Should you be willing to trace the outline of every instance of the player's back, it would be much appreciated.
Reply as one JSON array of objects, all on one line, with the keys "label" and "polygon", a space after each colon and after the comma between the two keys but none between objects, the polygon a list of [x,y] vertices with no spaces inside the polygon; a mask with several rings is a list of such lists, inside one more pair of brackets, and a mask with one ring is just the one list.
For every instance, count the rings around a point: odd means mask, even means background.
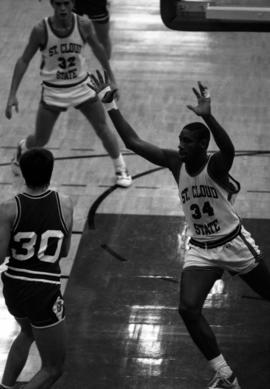
[{"label": "player's back", "polygon": [[17,215],[11,233],[9,248],[10,257],[7,265],[8,268],[5,274],[12,278],[30,281],[38,281],[52,283],[60,283],[60,270],[59,261],[65,252],[65,239],[68,235],[68,230],[63,217],[58,193],[52,190],[48,190],[40,195],[31,195],[27,193],[18,194],[15,198],[17,206]]}]

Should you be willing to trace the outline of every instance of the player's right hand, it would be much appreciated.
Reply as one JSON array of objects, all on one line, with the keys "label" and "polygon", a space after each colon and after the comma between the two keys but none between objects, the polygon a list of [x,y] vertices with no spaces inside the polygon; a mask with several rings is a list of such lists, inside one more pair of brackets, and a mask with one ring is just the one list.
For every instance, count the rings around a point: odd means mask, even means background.
[{"label": "player's right hand", "polygon": [[201,116],[209,115],[211,112],[211,99],[209,91],[207,86],[203,85],[199,80],[198,83],[199,90],[195,89],[197,88],[192,88],[193,91],[197,99],[197,106],[187,105],[187,108],[194,112],[196,115]]},{"label": "player's right hand", "polygon": [[90,74],[91,83],[87,84],[90,88],[94,90],[98,95],[100,100],[104,103],[108,103],[112,102],[115,97],[117,98],[117,89],[112,90],[110,86],[109,79],[107,74],[105,70],[103,76],[100,71],[96,69],[96,75],[92,74]]},{"label": "player's right hand", "polygon": [[109,87],[110,87],[108,76],[106,72],[104,70],[104,74],[103,76],[99,70],[96,70],[96,75],[92,74],[90,74],[91,83],[87,85],[97,93],[97,94],[101,92],[103,90]]},{"label": "player's right hand", "polygon": [[18,113],[19,111],[19,106],[18,101],[16,97],[12,97],[14,98],[9,98],[7,104],[5,111],[5,116],[9,119],[13,118],[12,117],[12,108],[14,107],[16,112]]}]

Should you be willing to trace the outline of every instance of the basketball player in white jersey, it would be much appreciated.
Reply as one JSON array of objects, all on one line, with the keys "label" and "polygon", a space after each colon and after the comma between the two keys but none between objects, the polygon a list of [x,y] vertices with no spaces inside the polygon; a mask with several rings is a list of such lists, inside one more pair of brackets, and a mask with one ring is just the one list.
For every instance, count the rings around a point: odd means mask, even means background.
[{"label": "basketball player in white jersey", "polygon": [[3,293],[8,310],[14,317],[20,327],[20,331],[14,340],[9,352],[0,386],[1,389],[17,389],[16,381],[26,363],[32,343],[35,341],[41,358],[41,368],[28,383],[22,386],[26,389],[50,388],[63,372],[66,350],[65,309],[64,301],[61,292],[60,271],[60,260],[68,254],[71,240],[73,213],[72,200],[67,196],[59,193],[49,188],[54,162],[53,154],[45,148],[33,148],[23,154],[20,160],[21,171],[26,183],[24,192],[0,204],[0,265],[8,257],[6,268],[1,275],[3,283]]},{"label": "basketball player in white jersey", "polygon": [[[209,389],[240,389],[237,378],[221,353],[214,334],[202,313],[202,308],[205,300],[216,280],[220,278],[225,270],[235,275],[239,275],[252,289],[266,299],[270,300],[270,273],[263,260],[260,250],[249,233],[244,227],[232,204],[233,197],[239,191],[240,186],[229,174],[235,154],[233,143],[228,135],[211,113],[210,96],[206,87],[198,82],[199,90],[193,88],[198,101],[197,106],[187,107],[203,119],[207,125],[200,122],[188,123],[180,132],[178,151],[158,147],[141,139],[121,114],[113,97],[113,93],[110,89],[106,75],[97,72],[96,76],[92,75],[92,86],[99,95],[104,104],[115,127],[124,142],[126,147],[154,164],[168,168],[173,175],[179,188],[179,193],[188,228],[189,239],[189,246],[185,254],[183,269],[181,277],[179,312],[193,340],[216,373],[208,385]],[[207,151],[210,138],[210,132],[219,150],[209,157]]]},{"label": "basketball player in white jersey", "polygon": [[128,172],[115,135],[107,125],[104,110],[94,91],[88,88],[89,78],[84,55],[85,46],[88,44],[103,68],[108,72],[112,85],[116,88],[116,82],[104,49],[97,38],[90,20],[73,13],[73,0],[50,0],[51,4],[54,10],[53,16],[44,19],[33,28],[28,42],[21,57],[16,61],[6,108],[6,118],[11,119],[13,106],[18,113],[17,91],[30,62],[37,51],[41,51],[40,73],[42,81],[42,87],[41,98],[37,114],[34,134],[30,135],[19,143],[15,163],[17,162],[22,152],[33,147],[43,147],[48,142],[57,119],[61,113],[71,107],[79,109],[93,127],[113,161],[116,175],[116,183],[124,188],[131,185],[131,177]]}]

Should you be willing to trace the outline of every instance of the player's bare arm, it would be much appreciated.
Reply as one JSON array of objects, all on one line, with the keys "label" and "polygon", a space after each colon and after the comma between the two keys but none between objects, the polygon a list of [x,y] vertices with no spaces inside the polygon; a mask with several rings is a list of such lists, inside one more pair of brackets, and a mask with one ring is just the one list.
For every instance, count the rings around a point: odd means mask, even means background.
[{"label": "player's bare arm", "polygon": [[39,48],[43,44],[45,39],[43,30],[41,23],[33,28],[29,38],[29,40],[22,54],[18,59],[15,65],[12,78],[9,95],[6,107],[5,114],[8,119],[12,119],[12,108],[14,107],[16,112],[20,111],[19,110],[19,105],[16,94],[21,82],[30,62]]},{"label": "player's bare arm", "polygon": [[88,43],[92,50],[94,54],[100,63],[103,68],[109,76],[110,84],[112,87],[112,89],[116,89],[117,87],[115,78],[112,70],[107,56],[103,46],[102,45],[99,41],[97,37],[91,21],[90,20],[83,17],[79,17],[80,28],[83,34],[85,41]]},{"label": "player's bare arm", "polygon": [[65,223],[68,229],[68,235],[65,241],[65,256],[67,256],[69,252],[71,241],[72,232],[73,224],[73,209],[74,209],[72,200],[69,196],[62,194],[59,193],[59,195],[61,207],[62,212]]},{"label": "player's bare arm", "polygon": [[96,75],[91,75],[92,83],[90,87],[95,90],[102,102],[104,103],[110,117],[117,131],[125,144],[126,147],[154,164],[165,167],[169,167],[169,163],[165,149],[160,148],[140,138],[135,131],[122,115],[118,108],[114,99],[114,92],[105,71],[103,76],[97,69]]},{"label": "player's bare arm", "polygon": [[232,165],[234,158],[234,146],[228,134],[223,128],[217,121],[211,112],[211,100],[209,92],[207,87],[198,82],[199,91],[193,87],[193,91],[197,99],[197,106],[188,105],[187,107],[191,110],[197,115],[203,118],[206,124],[207,124],[220,151],[214,154],[211,160],[210,168],[212,173],[215,176],[219,177],[227,175]]},{"label": "player's bare arm", "polygon": [[16,216],[16,208],[15,199],[11,199],[0,204],[0,264],[2,264],[7,256],[9,255],[8,248],[9,247],[10,235],[11,229]]}]

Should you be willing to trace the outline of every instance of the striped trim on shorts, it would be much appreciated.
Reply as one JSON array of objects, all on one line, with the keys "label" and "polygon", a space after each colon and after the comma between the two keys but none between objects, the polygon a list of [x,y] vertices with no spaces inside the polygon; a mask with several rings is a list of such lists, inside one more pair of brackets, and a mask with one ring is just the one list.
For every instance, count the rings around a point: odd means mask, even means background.
[{"label": "striped trim on shorts", "polygon": [[211,248],[204,245],[204,248],[197,246],[190,240],[186,251],[183,265],[183,269],[192,268],[202,268],[206,269],[217,268],[228,271],[233,274],[246,274],[254,268],[256,267],[262,255],[260,250],[249,232],[242,226],[241,227],[239,233],[233,238],[222,245]]}]

